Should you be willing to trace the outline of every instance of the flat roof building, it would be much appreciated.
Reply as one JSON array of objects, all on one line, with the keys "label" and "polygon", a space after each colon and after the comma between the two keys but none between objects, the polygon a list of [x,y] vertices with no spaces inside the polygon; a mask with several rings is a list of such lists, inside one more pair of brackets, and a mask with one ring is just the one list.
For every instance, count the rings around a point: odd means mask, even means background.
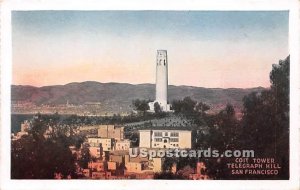
[{"label": "flat roof building", "polygon": [[124,139],[124,128],[123,126],[107,125],[101,125],[99,126],[98,127],[98,137],[105,138],[113,138],[117,140],[121,140]]},{"label": "flat roof building", "polygon": [[139,130],[139,139],[140,137],[139,146],[141,148],[172,148],[187,149],[191,148],[191,132],[190,130],[160,129],[145,129],[143,130]]}]

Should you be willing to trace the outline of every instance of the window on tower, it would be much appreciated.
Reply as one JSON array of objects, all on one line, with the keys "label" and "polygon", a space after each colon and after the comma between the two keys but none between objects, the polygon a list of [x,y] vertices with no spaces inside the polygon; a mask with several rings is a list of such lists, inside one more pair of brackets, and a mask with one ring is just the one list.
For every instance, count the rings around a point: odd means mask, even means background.
[{"label": "window on tower", "polygon": [[166,60],[164,60],[164,67],[166,64]]}]

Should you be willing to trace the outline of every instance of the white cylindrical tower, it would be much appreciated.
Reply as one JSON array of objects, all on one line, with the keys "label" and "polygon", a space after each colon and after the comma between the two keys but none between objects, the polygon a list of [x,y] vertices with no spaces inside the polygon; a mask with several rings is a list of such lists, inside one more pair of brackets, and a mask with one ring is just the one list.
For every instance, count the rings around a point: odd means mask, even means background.
[{"label": "white cylindrical tower", "polygon": [[167,50],[157,50],[156,65],[156,101],[165,109],[166,109],[167,103],[167,98],[168,80],[168,67]]}]

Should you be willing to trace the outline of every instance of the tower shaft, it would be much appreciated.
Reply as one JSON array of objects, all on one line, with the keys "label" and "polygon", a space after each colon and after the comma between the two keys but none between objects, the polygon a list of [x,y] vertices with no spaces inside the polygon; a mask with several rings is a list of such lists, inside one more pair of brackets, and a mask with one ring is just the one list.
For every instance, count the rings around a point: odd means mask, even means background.
[{"label": "tower shaft", "polygon": [[167,50],[157,50],[156,63],[156,98],[154,102],[149,102],[149,110],[150,112],[154,112],[155,110],[155,104],[159,103],[157,104],[160,106],[161,110],[165,112],[169,112],[171,111],[170,106],[167,101],[168,93],[168,67]]},{"label": "tower shaft", "polygon": [[162,104],[165,105],[167,104],[167,97],[168,79],[168,66],[167,51],[165,50],[159,50],[157,51],[156,64],[156,101],[157,101]]}]

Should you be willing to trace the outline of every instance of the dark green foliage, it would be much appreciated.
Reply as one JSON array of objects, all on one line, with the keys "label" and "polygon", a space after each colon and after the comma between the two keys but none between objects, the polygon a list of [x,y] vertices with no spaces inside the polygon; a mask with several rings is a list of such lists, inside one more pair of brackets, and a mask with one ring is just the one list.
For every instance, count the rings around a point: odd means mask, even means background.
[{"label": "dark green foliage", "polygon": [[182,114],[186,116],[190,116],[195,117],[199,116],[204,117],[206,113],[204,113],[210,109],[210,108],[208,105],[202,102],[198,102],[194,100],[190,97],[186,97],[182,100],[174,100],[172,103],[172,108],[176,114]]},{"label": "dark green foliage", "polygon": [[[241,149],[248,150],[254,150],[256,159],[264,157],[271,158],[275,158],[276,162],[280,164],[282,168],[278,176],[250,176],[244,175],[238,177],[245,179],[289,179],[289,63],[289,56],[283,61],[279,61],[279,65],[274,65],[270,74],[271,88],[260,92],[253,92],[243,98],[244,105],[242,121],[235,119],[235,112],[233,106],[227,105],[225,109],[220,111],[218,115],[209,115],[205,116],[205,121],[209,129],[209,134],[205,135],[200,133],[194,135],[197,140],[195,144],[195,148],[209,148],[216,149],[220,151]],[[225,163],[235,162],[231,159],[227,158],[218,158],[216,159],[208,159],[205,161],[207,168],[207,172],[210,177],[214,179],[235,179],[229,172]]]},{"label": "dark green foliage", "polygon": [[163,172],[161,173],[155,173],[154,175],[154,179],[164,179],[173,180],[171,179],[176,180],[181,180],[185,179],[182,175],[174,174],[170,172]]},{"label": "dark green foliage", "polygon": [[[59,116],[57,115],[51,119],[38,115],[36,119],[33,121],[33,125],[31,130],[29,130],[29,134],[24,136],[18,140],[12,141],[11,150],[11,175],[12,179],[53,179],[55,173],[61,173],[65,178],[69,175],[76,178],[75,169],[75,157],[72,153],[69,148],[70,145],[75,145],[76,140],[66,136],[62,128],[56,127],[55,123],[59,120]],[[44,135],[50,123],[52,127],[52,132],[48,132],[49,135],[46,139]]]},{"label": "dark green foliage", "polygon": [[139,111],[143,113],[144,116],[145,114],[145,113],[148,109],[149,111],[149,107],[148,103],[149,101],[137,99],[132,101],[133,103],[133,105],[137,111]]},{"label": "dark green foliage", "polygon": [[182,113],[188,115],[189,115],[193,114],[195,110],[194,111],[195,106],[197,103],[197,102],[193,100],[189,97],[186,97],[182,100],[174,100],[172,103],[172,107],[175,113]]},{"label": "dark green foliage", "polygon": [[84,144],[81,151],[81,157],[79,161],[79,164],[81,168],[88,168],[88,164],[92,159],[92,157],[91,157],[88,145]]},{"label": "dark green foliage", "polygon": [[235,149],[237,146],[237,139],[239,131],[238,121],[236,119],[232,105],[228,104],[224,110],[220,111],[220,113],[214,117],[212,125],[210,127],[210,138],[212,139],[209,139],[211,147],[212,147],[218,150],[223,151],[227,149]]},{"label": "dark green foliage", "polygon": [[65,143],[63,139],[56,139],[55,141],[47,140],[40,141],[35,139],[31,136],[28,136],[12,143],[12,164],[11,175],[12,179],[54,179],[54,173],[60,173],[65,177],[68,175],[75,176],[74,158],[71,152],[68,147]]},{"label": "dark green foliage", "polygon": [[[211,116],[207,117],[207,123],[209,127],[209,134],[199,138],[200,143],[198,144],[199,148],[206,149],[211,148],[211,150],[217,150],[221,153],[226,150],[235,150],[240,148],[239,142],[239,135],[241,130],[241,126],[240,126],[238,121],[235,116],[235,112],[232,105],[228,104],[227,106],[216,115]],[[216,179],[230,179],[230,174],[228,173],[228,169],[226,164],[230,160],[227,158],[210,158],[205,161],[207,169],[207,173],[211,178]]]},{"label": "dark green foliage", "polygon": [[207,170],[206,173],[210,178],[215,179],[240,179],[240,175],[238,178],[236,176],[232,176],[227,166],[227,163],[232,163],[235,161],[231,159],[219,158],[210,158],[205,161]]},{"label": "dark green foliage", "polygon": [[287,180],[289,176],[288,172],[289,162],[289,82],[290,57],[289,56],[284,60],[280,60],[278,65],[273,65],[272,71],[270,73],[271,88],[260,93],[252,93],[244,98],[244,106],[243,129],[242,137],[243,139],[243,146],[246,148],[251,148],[255,150],[257,156],[274,157],[283,166],[283,171],[280,176]]},{"label": "dark green foliage", "polygon": [[155,102],[154,105],[154,110],[156,114],[158,114],[162,112],[161,108],[158,102]]},{"label": "dark green foliage", "polygon": [[201,114],[203,116],[205,113],[207,111],[211,108],[206,104],[202,102],[200,102],[196,104],[198,105],[195,106],[195,110]]}]

